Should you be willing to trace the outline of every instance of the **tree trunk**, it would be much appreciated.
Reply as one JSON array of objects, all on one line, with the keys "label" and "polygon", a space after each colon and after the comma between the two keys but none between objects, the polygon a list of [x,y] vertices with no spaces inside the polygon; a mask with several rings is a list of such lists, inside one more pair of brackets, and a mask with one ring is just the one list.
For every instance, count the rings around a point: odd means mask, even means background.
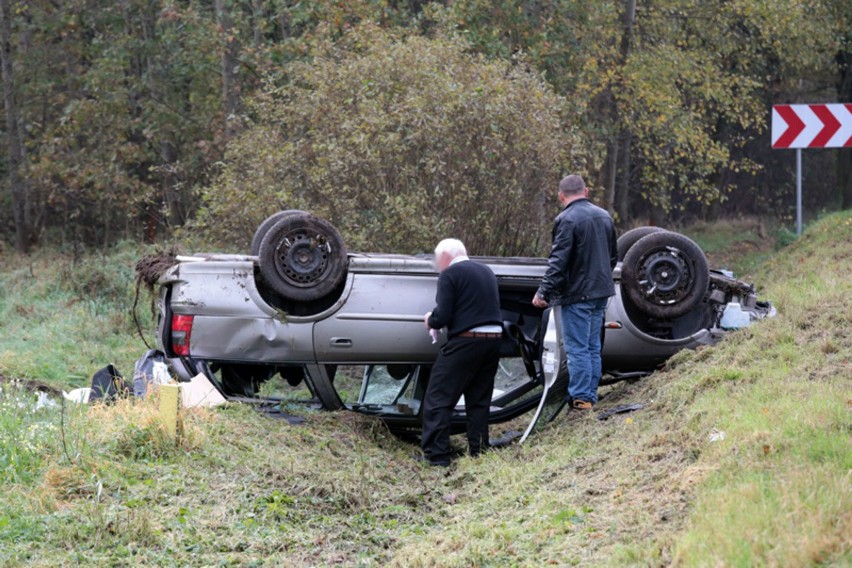
[{"label": "tree trunk", "polygon": [[263,41],[263,33],[262,24],[265,18],[264,11],[263,0],[252,0],[252,16],[253,38],[253,45],[256,49],[260,47]]},{"label": "tree trunk", "polygon": [[0,68],[2,72],[3,92],[6,122],[7,157],[9,164],[9,178],[12,200],[16,247],[19,252],[28,253],[31,244],[32,233],[29,215],[29,192],[28,181],[25,174],[25,161],[23,133],[13,66],[11,19],[12,12],[10,0],[0,0]]},{"label": "tree trunk", "polygon": [[178,188],[178,181],[173,172],[174,165],[178,159],[178,154],[175,145],[169,141],[162,141],[160,147],[160,156],[163,164],[162,183],[162,193],[166,211],[166,221],[171,229],[184,223],[186,219],[183,210],[182,196]]},{"label": "tree trunk", "polygon": [[[604,206],[612,213],[617,215],[620,223],[624,223],[628,220],[626,215],[629,184],[629,169],[630,133],[626,128],[618,110],[615,98],[610,87],[606,97],[613,129],[614,135],[607,143],[607,155],[606,160]],[[636,0],[626,0],[625,9],[622,15],[622,21],[623,31],[619,48],[619,67],[623,67],[626,63],[631,49],[636,12]],[[622,171],[622,184],[620,189],[617,185],[619,170]],[[624,207],[616,207],[617,203]]]},{"label": "tree trunk", "polygon": [[631,166],[631,136],[625,132],[624,139],[619,141],[621,148],[619,152],[620,160],[618,170],[620,182],[615,189],[615,210],[619,223],[623,224],[626,223],[630,215],[630,184],[631,174],[630,170]]},{"label": "tree trunk", "polygon": [[224,43],[221,56],[222,92],[223,108],[225,116],[225,133],[226,139],[232,138],[237,129],[237,119],[240,99],[238,77],[237,79],[239,45],[235,36],[230,10],[227,0],[215,0],[215,7],[217,19],[222,39]]},{"label": "tree trunk", "polygon": [[[621,185],[614,188],[614,199],[619,206],[614,208],[617,214],[619,222],[623,224],[627,222],[629,210],[630,156],[631,134],[624,125],[624,120],[620,119],[618,137],[614,143],[621,147],[617,153],[619,160],[616,164],[613,181],[615,185],[620,170]],[[623,32],[620,50],[620,64],[622,68],[626,65],[633,41],[633,34],[636,15],[636,0],[626,0],[625,9],[622,18]]]},{"label": "tree trunk", "polygon": [[658,205],[652,205],[649,214],[649,219],[648,224],[652,226],[662,227],[666,225],[667,215],[666,209],[662,206]]},{"label": "tree trunk", "polygon": [[617,140],[609,140],[607,144],[607,153],[604,168],[604,194],[602,207],[608,210],[611,214],[615,214],[616,179],[619,145]]}]

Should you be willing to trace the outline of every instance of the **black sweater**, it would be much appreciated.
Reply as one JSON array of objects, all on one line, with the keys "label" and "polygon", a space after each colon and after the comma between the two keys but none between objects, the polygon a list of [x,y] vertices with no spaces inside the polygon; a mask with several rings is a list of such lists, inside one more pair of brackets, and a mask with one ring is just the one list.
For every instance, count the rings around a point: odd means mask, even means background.
[{"label": "black sweater", "polygon": [[463,332],[479,326],[502,324],[497,278],[489,267],[474,261],[467,260],[451,265],[440,274],[437,286],[436,305],[428,322],[432,329],[448,328],[448,337],[452,338]]}]

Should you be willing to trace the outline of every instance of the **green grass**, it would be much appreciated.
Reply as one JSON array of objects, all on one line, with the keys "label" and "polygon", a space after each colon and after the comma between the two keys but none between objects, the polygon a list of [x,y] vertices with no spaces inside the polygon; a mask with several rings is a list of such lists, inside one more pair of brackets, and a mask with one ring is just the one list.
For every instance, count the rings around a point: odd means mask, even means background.
[{"label": "green grass", "polygon": [[[413,447],[390,436],[381,423],[355,414],[301,411],[307,423],[297,427],[262,416],[246,406],[183,413],[183,436],[176,442],[167,436],[157,420],[154,401],[124,401],[112,406],[30,411],[36,396],[3,383],[0,398],[0,565],[228,565],[499,566],[588,565],[779,566],[848,565],[852,562],[852,450],[849,443],[852,430],[852,211],[820,219],[804,237],[753,269],[757,285],[778,306],[779,317],[733,334],[718,346],[678,355],[666,369],[640,382],[604,388],[602,405],[643,402],[646,409],[600,422],[589,416],[565,415],[522,447],[516,446],[475,459],[461,458],[449,471],[424,469],[410,459]],[[130,275],[122,277],[123,289],[79,311],[60,307],[83,293],[74,278],[58,279],[63,261],[46,255],[34,261],[35,280],[25,278],[29,268],[21,258],[6,259],[0,314],[0,373],[76,386],[111,359],[123,370],[144,349],[125,316]],[[86,265],[111,274],[133,264],[135,252],[128,247]],[[80,331],[113,321],[111,339]],[[721,442],[708,440],[713,430],[726,434]],[[30,304],[37,319],[18,314]]]},{"label": "green grass", "polygon": [[705,252],[712,267],[732,270],[738,278],[751,278],[759,267],[775,252],[778,246],[788,244],[787,231],[776,226],[774,222],[750,217],[726,220],[705,223],[701,222],[673,229],[685,234],[694,240]]},{"label": "green grass", "polygon": [[683,363],[665,374],[678,377],[666,387],[669,399],[691,401],[684,418],[706,426],[712,425],[727,432],[725,441],[709,447],[699,461],[713,466],[713,472],[699,492],[686,530],[675,543],[675,558],[688,565],[811,565],[821,563],[849,564],[852,532],[852,486],[848,477],[852,467],[852,398],[852,279],[852,216],[849,212],[822,219],[792,246],[766,263],[758,278],[779,309],[779,317],[747,331],[706,355],[683,355]]},{"label": "green grass", "polygon": [[[144,345],[136,332],[130,313],[134,296],[134,266],[144,248],[126,243],[103,253],[87,253],[74,260],[50,251],[42,251],[28,258],[10,254],[2,258],[4,269],[0,276],[0,374],[20,378],[36,378],[67,387],[87,386],[94,371],[112,362],[125,374],[132,374],[134,360],[144,351]],[[141,296],[138,319],[150,334],[153,323],[146,296]]]}]

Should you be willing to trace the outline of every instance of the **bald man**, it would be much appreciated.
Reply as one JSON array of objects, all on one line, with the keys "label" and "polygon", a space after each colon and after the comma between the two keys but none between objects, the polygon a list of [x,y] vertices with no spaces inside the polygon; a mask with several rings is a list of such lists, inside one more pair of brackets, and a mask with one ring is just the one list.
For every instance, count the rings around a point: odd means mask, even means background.
[{"label": "bald man", "polygon": [[423,403],[421,447],[426,461],[431,465],[449,467],[451,457],[450,436],[450,422],[453,411],[461,396],[465,396],[465,410],[467,421],[467,436],[470,455],[475,456],[488,447],[488,420],[492,393],[500,355],[500,340],[502,336],[502,321],[497,279],[489,267],[469,259],[464,245],[456,239],[445,239],[439,243],[435,251],[435,263],[440,273],[437,286],[436,307],[424,317],[427,329],[437,330],[447,327],[448,342],[441,348],[432,370]]}]

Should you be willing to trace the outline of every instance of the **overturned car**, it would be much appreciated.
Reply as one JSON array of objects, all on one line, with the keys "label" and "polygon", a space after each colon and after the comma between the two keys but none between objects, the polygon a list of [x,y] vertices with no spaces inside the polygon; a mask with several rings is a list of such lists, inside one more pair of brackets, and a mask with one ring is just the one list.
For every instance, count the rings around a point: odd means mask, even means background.
[{"label": "overturned car", "polygon": [[[302,211],[284,211],[270,217],[256,230],[249,255],[201,254],[179,258],[159,279],[157,340],[173,371],[182,381],[202,372],[229,398],[291,398],[301,389],[304,399],[329,410],[345,409],[381,417],[391,429],[401,434],[419,431],[422,399],[441,341],[435,343],[423,327],[423,314],[433,308],[438,275],[430,256],[348,253],[339,232],[329,222]],[[723,328],[739,327],[774,314],[771,304],[757,299],[754,287],[722,271],[710,269],[702,250],[687,237],[651,226],[627,231],[618,241],[619,262],[613,273],[616,295],[609,300],[604,327],[602,361],[606,381],[638,378],[654,370],[679,350],[713,343],[724,334]],[[568,378],[561,342],[559,310],[539,309],[530,304],[548,264],[544,258],[476,257],[491,268],[498,278],[504,329],[502,356],[491,403],[490,422],[505,422],[533,410],[523,438],[558,414],[563,405]],[[456,431],[464,430],[465,410],[461,399],[452,420]]]}]

